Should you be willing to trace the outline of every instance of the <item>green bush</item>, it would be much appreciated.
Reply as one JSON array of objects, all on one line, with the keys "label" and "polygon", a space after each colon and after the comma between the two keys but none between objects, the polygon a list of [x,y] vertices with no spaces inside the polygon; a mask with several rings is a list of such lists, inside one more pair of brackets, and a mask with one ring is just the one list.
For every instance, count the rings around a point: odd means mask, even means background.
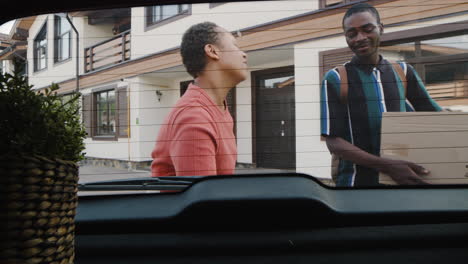
[{"label": "green bush", "polygon": [[32,86],[28,84],[28,80],[17,71],[13,74],[0,74],[0,147],[2,154],[13,155],[38,155],[46,157],[72,161],[78,161],[84,158],[84,140],[86,133],[79,116],[79,93],[74,93],[67,102],[57,95],[58,85],[53,84],[42,93],[32,90]]}]

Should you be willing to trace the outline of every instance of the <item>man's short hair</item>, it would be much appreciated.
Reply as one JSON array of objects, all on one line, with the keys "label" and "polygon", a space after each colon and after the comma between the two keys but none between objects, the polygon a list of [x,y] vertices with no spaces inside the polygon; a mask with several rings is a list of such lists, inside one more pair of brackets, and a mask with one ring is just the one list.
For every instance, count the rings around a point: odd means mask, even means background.
[{"label": "man's short hair", "polygon": [[217,24],[210,22],[203,22],[192,26],[185,32],[183,36],[180,50],[182,58],[183,63],[187,71],[192,77],[196,78],[202,72],[206,65],[206,58],[204,49],[205,45],[210,44],[215,44],[218,40]]},{"label": "man's short hair", "polygon": [[376,19],[378,24],[380,24],[380,16],[376,8],[371,5],[367,3],[361,3],[354,5],[348,9],[343,18],[342,23],[343,28],[345,19],[357,13],[368,12],[372,14]]}]

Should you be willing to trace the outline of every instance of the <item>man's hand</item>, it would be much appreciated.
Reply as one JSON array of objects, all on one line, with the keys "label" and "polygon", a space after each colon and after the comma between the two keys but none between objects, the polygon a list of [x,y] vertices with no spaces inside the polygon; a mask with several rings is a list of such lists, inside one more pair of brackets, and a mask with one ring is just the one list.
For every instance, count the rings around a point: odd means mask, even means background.
[{"label": "man's hand", "polygon": [[397,160],[385,159],[385,165],[381,167],[380,171],[388,175],[397,183],[403,185],[415,185],[428,184],[421,176],[429,174],[428,170],[421,166],[411,162],[402,160]]},{"label": "man's hand", "polygon": [[429,172],[424,167],[408,161],[402,160],[394,160],[373,155],[357,147],[345,140],[339,137],[327,137],[326,140],[327,146],[332,153],[336,154],[342,158],[365,167],[367,167],[375,169],[390,176],[393,180],[399,184],[411,185],[422,184],[429,184],[420,176],[427,175]]}]

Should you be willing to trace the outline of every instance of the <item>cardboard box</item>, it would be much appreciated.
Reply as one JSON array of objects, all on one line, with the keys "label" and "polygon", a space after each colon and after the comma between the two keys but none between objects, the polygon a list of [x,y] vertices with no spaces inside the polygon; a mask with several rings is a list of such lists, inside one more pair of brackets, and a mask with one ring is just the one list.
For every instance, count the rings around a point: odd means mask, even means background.
[{"label": "cardboard box", "polygon": [[[468,113],[458,112],[389,112],[383,114],[381,136],[381,156],[393,159],[411,161],[428,169],[431,173],[423,177],[428,183],[435,184],[468,184]],[[388,175],[380,174],[379,178],[379,182],[385,184],[397,184]]]}]

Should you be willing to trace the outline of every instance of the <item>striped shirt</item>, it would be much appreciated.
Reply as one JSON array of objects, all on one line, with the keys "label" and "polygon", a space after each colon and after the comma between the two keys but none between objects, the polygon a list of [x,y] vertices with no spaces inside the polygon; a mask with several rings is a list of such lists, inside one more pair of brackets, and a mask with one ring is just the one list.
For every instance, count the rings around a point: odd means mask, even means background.
[{"label": "striped shirt", "polygon": [[[397,73],[389,62],[381,57],[379,63],[376,67],[360,64],[356,56],[350,61],[345,64],[348,77],[348,90],[347,103],[340,102],[340,76],[336,68],[327,72],[324,77],[321,89],[321,136],[330,136],[343,138],[366,152],[379,156],[380,150],[380,136],[382,116],[382,112],[433,111],[442,111],[440,107],[429,95],[422,81],[414,69],[409,65],[403,62],[399,62],[407,78],[407,94],[405,99],[404,86]],[[346,160],[340,160],[338,168],[337,186],[367,186],[378,185],[378,172],[373,169],[360,166]]]}]

